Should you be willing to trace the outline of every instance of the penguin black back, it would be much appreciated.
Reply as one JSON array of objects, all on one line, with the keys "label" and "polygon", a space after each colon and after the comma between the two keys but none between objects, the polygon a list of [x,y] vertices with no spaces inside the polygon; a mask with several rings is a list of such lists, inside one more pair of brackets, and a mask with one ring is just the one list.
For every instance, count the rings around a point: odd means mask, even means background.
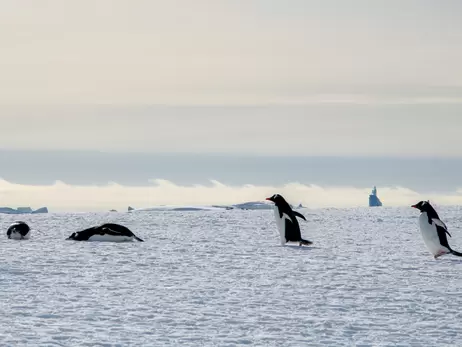
[{"label": "penguin black back", "polygon": [[29,233],[30,232],[30,228],[27,223],[26,223],[22,221],[16,221],[8,228],[7,232],[7,236],[9,239],[16,235],[19,235],[19,238],[22,239],[26,237]]}]

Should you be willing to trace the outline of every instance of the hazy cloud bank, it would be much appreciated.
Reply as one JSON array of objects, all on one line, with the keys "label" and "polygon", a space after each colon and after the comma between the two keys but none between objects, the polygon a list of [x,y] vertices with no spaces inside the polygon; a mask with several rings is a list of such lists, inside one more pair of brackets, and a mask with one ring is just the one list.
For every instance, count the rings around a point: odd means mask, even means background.
[{"label": "hazy cloud bank", "polygon": [[[292,204],[302,203],[309,208],[336,207],[348,207],[367,206],[370,188],[354,188],[346,186],[336,186],[325,187],[295,183],[275,186],[264,185],[260,186],[254,185],[228,186],[216,181],[211,181],[210,185],[198,185],[184,186],[165,180],[153,180],[142,187],[123,186],[113,182],[103,186],[85,186],[71,185],[58,181],[52,185],[30,185],[14,184],[4,180],[0,180],[0,198],[2,205],[11,207],[24,206],[38,207],[47,206],[51,212],[78,211],[105,211],[114,208],[120,211],[125,211],[128,205],[136,207],[146,207],[164,204],[185,205],[229,204],[261,200],[277,192],[284,195]],[[436,194],[424,195],[404,187],[385,187],[379,189],[379,195],[385,206],[403,206],[412,204],[421,199],[430,199],[439,205],[453,205],[462,204],[462,189],[450,194]]]}]

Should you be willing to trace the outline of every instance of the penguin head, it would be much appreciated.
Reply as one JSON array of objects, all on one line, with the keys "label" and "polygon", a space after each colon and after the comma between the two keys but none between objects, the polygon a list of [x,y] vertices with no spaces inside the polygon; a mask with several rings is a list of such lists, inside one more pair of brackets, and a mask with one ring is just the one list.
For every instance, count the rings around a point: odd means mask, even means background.
[{"label": "penguin head", "polygon": [[275,203],[275,205],[279,205],[278,206],[283,204],[287,204],[286,200],[279,194],[274,194],[274,195],[265,199],[271,201]]},{"label": "penguin head", "polygon": [[65,240],[75,240],[77,235],[78,234],[74,232],[75,233],[73,233]]},{"label": "penguin head", "polygon": [[421,201],[416,204],[412,205],[411,207],[415,208],[421,211],[422,212],[427,212],[433,209],[428,200],[426,201]]}]

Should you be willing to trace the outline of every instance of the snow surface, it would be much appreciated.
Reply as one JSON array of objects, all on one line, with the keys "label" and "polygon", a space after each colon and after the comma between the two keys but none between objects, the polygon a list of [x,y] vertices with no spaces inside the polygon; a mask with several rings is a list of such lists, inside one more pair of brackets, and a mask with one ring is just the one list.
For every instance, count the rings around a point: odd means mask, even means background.
[{"label": "snow surface", "polygon": [[[24,219],[34,231],[28,241],[7,240],[5,231],[17,216],[2,215],[4,237],[0,239],[2,254],[0,266],[1,346],[363,346],[460,346],[462,330],[462,258],[446,255],[435,261],[426,249],[418,228],[418,211],[411,208],[385,208],[299,210],[309,221],[300,221],[303,236],[315,242],[311,247],[281,246],[272,211],[162,212],[137,214],[125,213],[26,215]],[[147,242],[109,243],[65,241],[71,233],[104,222],[118,222],[126,226]],[[453,237],[448,240],[455,250],[462,251],[461,208],[453,207],[438,210]]]}]

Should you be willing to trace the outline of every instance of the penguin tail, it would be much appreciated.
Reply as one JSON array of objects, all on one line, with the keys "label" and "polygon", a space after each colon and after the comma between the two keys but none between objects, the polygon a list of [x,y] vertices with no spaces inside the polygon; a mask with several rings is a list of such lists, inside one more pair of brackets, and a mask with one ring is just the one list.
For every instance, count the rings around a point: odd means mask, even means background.
[{"label": "penguin tail", "polygon": [[133,235],[136,240],[140,242],[144,242],[145,241],[135,235]]},{"label": "penguin tail", "polygon": [[450,253],[456,256],[462,257],[462,253],[452,250],[451,251]]},{"label": "penguin tail", "polygon": [[[301,239],[300,241],[300,245],[310,245],[314,243],[308,240]],[[462,257],[462,254],[461,255]]]}]

